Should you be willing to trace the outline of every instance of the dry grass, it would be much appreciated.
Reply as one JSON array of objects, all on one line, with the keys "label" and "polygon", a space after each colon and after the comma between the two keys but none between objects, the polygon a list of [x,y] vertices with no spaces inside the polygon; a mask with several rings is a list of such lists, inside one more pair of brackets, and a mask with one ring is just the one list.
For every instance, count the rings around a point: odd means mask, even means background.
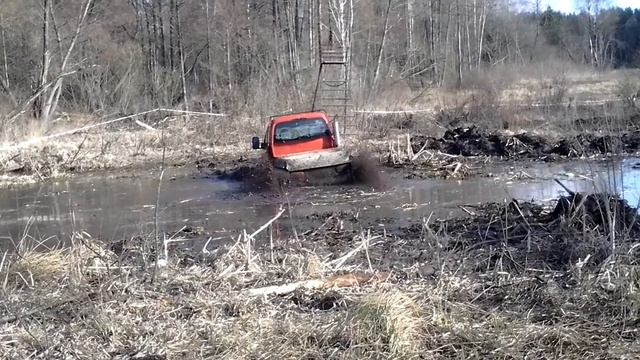
[{"label": "dry grass", "polygon": [[[357,230],[346,230],[338,223],[349,220],[332,216],[321,233],[299,228],[302,243],[277,244],[272,261],[270,246],[257,246],[247,237],[200,254],[184,254],[177,248],[170,249],[170,257],[155,279],[152,275],[155,255],[147,250],[150,244],[141,239],[115,247],[78,235],[70,248],[43,253],[26,252],[7,257],[0,269],[0,358],[67,358],[70,354],[77,359],[405,359],[538,359],[629,358],[631,347],[638,340],[640,266],[631,254],[637,247],[633,239],[620,239],[619,255],[595,266],[568,259],[564,267],[532,261],[543,250],[545,236],[559,233],[557,225],[547,224],[546,235],[529,220],[534,245],[530,253],[508,239],[502,247],[485,238],[488,245],[474,246],[482,241],[452,228],[465,222],[453,219],[446,225],[423,223],[399,231],[400,236],[386,233],[384,241],[363,242],[365,236]],[[253,296],[250,290],[273,285],[282,285],[370,269],[369,260],[375,270],[391,271],[392,277],[384,282],[361,283],[355,286],[299,289],[279,295]],[[500,222],[486,222],[479,217],[483,231],[492,234]],[[510,240],[521,226],[516,217],[509,221]],[[583,234],[582,229],[567,227],[562,231]],[[376,234],[372,230],[365,238],[372,239]],[[450,227],[451,233],[437,230]]]},{"label": "dry grass", "polygon": [[393,291],[370,294],[361,299],[355,310],[350,315],[347,324],[353,344],[364,355],[372,352],[379,354],[389,353],[393,356],[399,358],[419,358],[425,346],[424,329],[424,320],[421,313],[421,309],[411,297],[401,291]]},{"label": "dry grass", "polygon": [[[447,129],[470,124],[480,125],[492,130],[526,131],[550,138],[562,134],[600,131],[605,127],[614,133],[628,129],[629,123],[617,123],[616,119],[628,120],[632,114],[628,108],[637,106],[630,100],[637,91],[638,73],[631,71],[617,71],[598,73],[590,71],[569,71],[560,65],[551,63],[549,71],[522,73],[517,68],[485,69],[467,77],[466,89],[428,88],[417,91],[400,81],[389,86],[392,91],[370,104],[361,105],[364,109],[409,111],[400,113],[359,113],[349,125],[345,140],[350,144],[357,144],[381,154],[394,145],[396,135],[406,133],[439,136]],[[250,136],[263,136],[268,116],[278,111],[264,106],[264,113],[247,116],[212,117],[192,116],[188,119],[158,112],[63,137],[48,140],[22,147],[16,145],[41,137],[112,119],[115,115],[100,119],[79,114],[65,114],[48,125],[25,117],[3,127],[0,133],[0,186],[62,177],[76,173],[149,167],[160,163],[164,148],[169,165],[178,165],[209,158],[219,165],[258,154],[249,150]],[[164,139],[161,131],[148,130],[133,121],[138,120],[164,131]],[[590,101],[596,102],[585,107],[578,104]]]},{"label": "dry grass", "polygon": [[62,120],[46,128],[41,127],[34,130],[29,130],[29,122],[15,128],[21,129],[20,135],[14,131],[5,135],[9,137],[0,146],[0,172],[4,173],[0,185],[14,182],[21,183],[61,177],[75,173],[148,167],[160,163],[163,157],[163,151],[166,147],[166,158],[168,163],[178,165],[204,158],[217,159],[223,162],[229,162],[242,157],[250,156],[248,130],[258,134],[258,126],[254,120],[248,119],[239,120],[228,118],[217,118],[213,119],[192,117],[189,121],[181,118],[144,119],[158,130],[148,130],[130,121],[93,129],[58,138],[50,139],[25,146],[20,146],[23,142],[77,128],[87,124],[87,119]]}]

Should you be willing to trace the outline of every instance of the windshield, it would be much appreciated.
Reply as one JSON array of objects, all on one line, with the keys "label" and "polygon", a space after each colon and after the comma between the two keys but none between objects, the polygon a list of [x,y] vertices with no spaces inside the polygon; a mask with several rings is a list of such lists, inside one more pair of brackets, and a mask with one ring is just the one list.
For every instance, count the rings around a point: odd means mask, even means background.
[{"label": "windshield", "polygon": [[283,123],[276,126],[275,131],[275,141],[280,143],[301,140],[307,140],[325,136],[328,129],[326,122],[321,119],[303,119],[299,120]]}]

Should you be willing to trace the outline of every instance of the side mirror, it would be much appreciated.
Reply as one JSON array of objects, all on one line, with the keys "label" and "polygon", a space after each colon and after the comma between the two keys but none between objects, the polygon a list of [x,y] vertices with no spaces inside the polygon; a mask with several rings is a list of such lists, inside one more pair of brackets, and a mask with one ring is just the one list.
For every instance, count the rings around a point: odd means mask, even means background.
[{"label": "side mirror", "polygon": [[332,137],[333,135],[332,131],[330,129],[326,129],[324,133],[327,136]]},{"label": "side mirror", "polygon": [[259,137],[252,137],[252,142],[251,140],[252,145],[252,149],[257,150],[262,148],[261,144],[260,139]]}]

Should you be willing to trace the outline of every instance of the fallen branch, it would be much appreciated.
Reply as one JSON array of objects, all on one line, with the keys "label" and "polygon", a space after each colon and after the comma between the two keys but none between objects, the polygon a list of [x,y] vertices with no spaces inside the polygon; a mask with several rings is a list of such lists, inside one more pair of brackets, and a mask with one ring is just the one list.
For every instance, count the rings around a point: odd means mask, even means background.
[{"label": "fallen branch", "polygon": [[421,148],[411,159],[411,162],[413,162],[417,160],[425,151],[428,144],[429,143],[425,141],[424,145]]},{"label": "fallen branch", "polygon": [[387,272],[379,272],[371,274],[361,273],[356,273],[332,276],[326,279],[315,279],[297,282],[281,285],[277,285],[247,290],[249,296],[286,295],[300,289],[311,290],[337,288],[345,288],[380,282],[385,282],[389,280],[391,274]]},{"label": "fallen branch", "polygon": [[365,246],[370,246],[370,241],[383,237],[378,235],[373,237],[368,238],[367,241],[363,241],[360,245],[343,256],[326,264],[330,266],[335,264],[334,270],[337,270],[343,266],[346,262],[348,260],[365,248]]},{"label": "fallen branch", "polygon": [[157,131],[157,129],[141,121],[136,119],[135,122],[142,127],[148,130]]},{"label": "fallen branch", "polygon": [[282,216],[282,215],[285,211],[284,207],[271,219],[257,230],[252,233],[253,234],[247,235],[251,238],[253,238],[261,232],[265,230],[267,228],[274,222]]},{"label": "fallen branch", "polygon": [[575,192],[571,190],[560,181],[558,179],[554,179],[554,181],[562,187],[569,195],[574,196],[575,194]]},{"label": "fallen branch", "polygon": [[460,162],[458,162],[455,167],[454,171],[452,172],[452,176],[455,176],[458,172],[460,169],[462,165],[462,163]]},{"label": "fallen branch", "polygon": [[430,113],[434,111],[430,109],[405,110],[372,110],[374,109],[368,110],[364,109],[362,110],[355,110],[354,113],[367,114],[406,114],[423,113],[427,112]]}]

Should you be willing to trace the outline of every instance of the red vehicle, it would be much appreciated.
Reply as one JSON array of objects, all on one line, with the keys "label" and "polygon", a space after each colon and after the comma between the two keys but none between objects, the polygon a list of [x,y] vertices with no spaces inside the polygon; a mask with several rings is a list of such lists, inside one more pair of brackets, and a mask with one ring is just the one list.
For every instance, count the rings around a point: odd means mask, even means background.
[{"label": "red vehicle", "polygon": [[263,142],[257,137],[252,138],[252,149],[266,149],[268,159],[279,178],[295,174],[297,178],[303,178],[308,182],[342,182],[352,179],[351,155],[341,147],[341,142],[338,125],[331,121],[325,112],[316,111],[273,116],[270,121]]}]

